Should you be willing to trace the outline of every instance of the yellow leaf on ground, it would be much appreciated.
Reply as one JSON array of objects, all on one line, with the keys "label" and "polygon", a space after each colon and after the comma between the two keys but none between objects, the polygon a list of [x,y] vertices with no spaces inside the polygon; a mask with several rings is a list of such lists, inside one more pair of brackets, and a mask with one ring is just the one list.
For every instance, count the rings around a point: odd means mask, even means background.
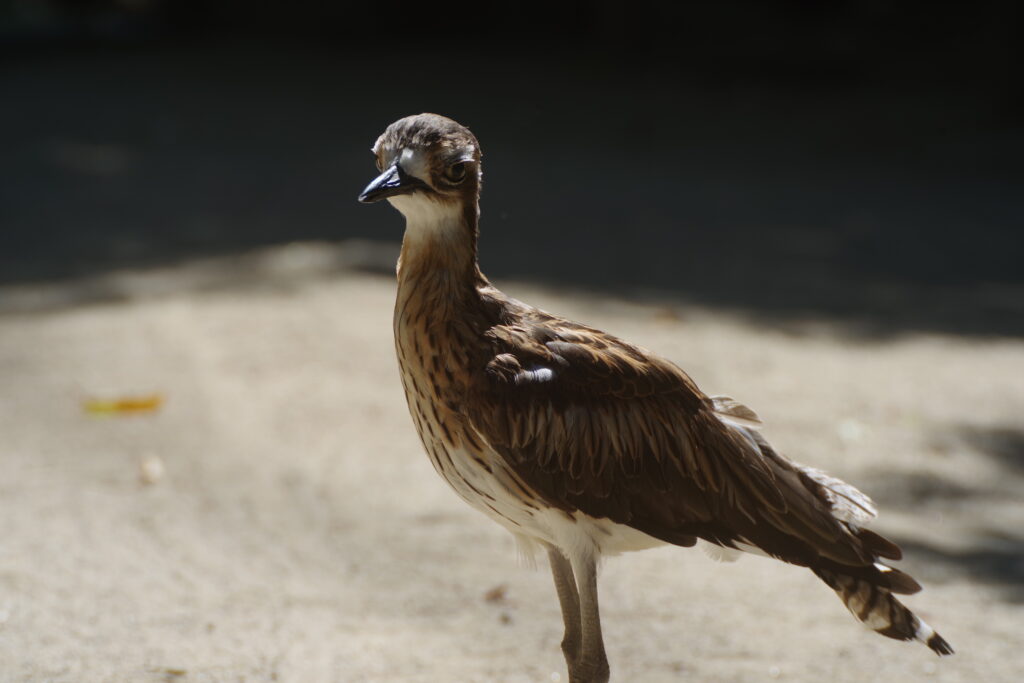
[{"label": "yellow leaf on ground", "polygon": [[83,401],[83,409],[87,412],[95,414],[124,414],[151,413],[159,410],[165,400],[161,394],[152,394],[141,396],[128,396],[111,399],[87,399]]}]

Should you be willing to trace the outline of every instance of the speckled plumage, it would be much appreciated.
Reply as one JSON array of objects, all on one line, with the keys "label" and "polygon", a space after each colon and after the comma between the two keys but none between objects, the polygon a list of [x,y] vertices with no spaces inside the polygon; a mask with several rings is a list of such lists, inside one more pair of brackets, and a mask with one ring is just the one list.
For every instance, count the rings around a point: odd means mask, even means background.
[{"label": "speckled plumage", "polygon": [[731,399],[706,396],[680,368],[650,352],[598,330],[554,316],[507,297],[490,285],[477,266],[476,249],[481,156],[478,142],[467,129],[444,117],[424,113],[395,122],[373,147],[382,175],[360,197],[366,202],[386,197],[406,216],[407,224],[399,266],[394,331],[401,375],[412,418],[434,466],[462,498],[510,530],[527,550],[540,546],[548,551],[566,623],[565,651],[571,680],[606,680],[608,668],[601,643],[593,565],[600,556],[667,543],[691,547],[699,539],[728,551],[751,550],[812,570],[837,592],[858,619],[889,638],[922,640],[940,655],[953,652],[946,642],[892,596],[921,589],[912,578],[880,561],[900,559],[899,547],[864,527],[876,513],[869,498],[844,482],[786,459],[767,444],[754,411]]}]

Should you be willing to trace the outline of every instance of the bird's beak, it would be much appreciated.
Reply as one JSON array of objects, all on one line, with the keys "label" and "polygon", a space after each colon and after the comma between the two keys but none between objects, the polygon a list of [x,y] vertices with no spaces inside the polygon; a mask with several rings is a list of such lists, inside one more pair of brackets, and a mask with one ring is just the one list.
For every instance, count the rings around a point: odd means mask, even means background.
[{"label": "bird's beak", "polygon": [[396,163],[385,171],[369,184],[359,196],[358,201],[364,203],[373,203],[389,197],[413,192],[419,189],[423,189],[428,186],[420,179],[406,173],[401,169],[400,165]]}]

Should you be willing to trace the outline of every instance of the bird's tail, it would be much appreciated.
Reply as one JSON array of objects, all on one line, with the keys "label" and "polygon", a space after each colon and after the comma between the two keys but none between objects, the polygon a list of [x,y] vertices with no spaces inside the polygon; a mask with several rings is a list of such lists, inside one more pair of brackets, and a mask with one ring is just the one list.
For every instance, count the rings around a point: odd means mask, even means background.
[{"label": "bird's tail", "polygon": [[884,636],[899,640],[918,640],[925,644],[938,655],[951,655],[954,651],[948,642],[894,597],[893,593],[913,593],[921,588],[908,575],[885,566],[880,576],[889,587],[874,582],[824,569],[814,569],[815,573],[836,592],[850,611],[869,628]]}]

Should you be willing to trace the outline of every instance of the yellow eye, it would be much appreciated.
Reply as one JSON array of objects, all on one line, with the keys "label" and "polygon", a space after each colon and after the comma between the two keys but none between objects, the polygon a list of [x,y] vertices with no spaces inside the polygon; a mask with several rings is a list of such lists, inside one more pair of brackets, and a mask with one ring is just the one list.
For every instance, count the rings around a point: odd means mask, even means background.
[{"label": "yellow eye", "polygon": [[466,175],[466,166],[465,162],[458,162],[448,167],[445,173],[446,176],[449,181],[457,183],[463,180]]}]

